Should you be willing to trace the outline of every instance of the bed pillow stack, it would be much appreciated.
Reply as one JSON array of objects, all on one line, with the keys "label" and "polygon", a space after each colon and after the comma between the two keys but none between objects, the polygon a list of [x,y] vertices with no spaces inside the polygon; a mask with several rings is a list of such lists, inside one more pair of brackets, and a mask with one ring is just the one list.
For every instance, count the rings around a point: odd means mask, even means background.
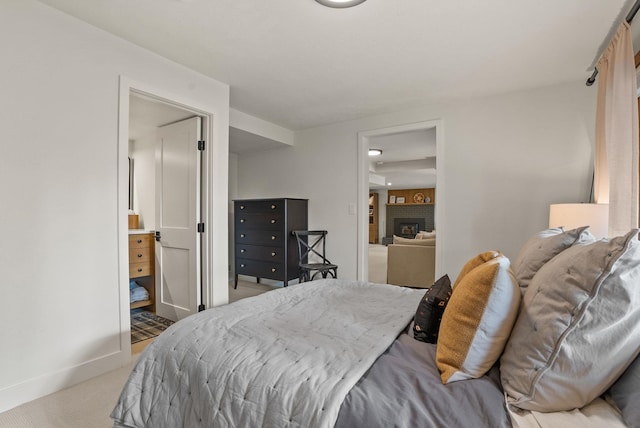
[{"label": "bed pillow stack", "polygon": [[640,246],[637,237],[638,231],[634,230],[625,236],[572,246],[564,250],[543,265],[533,277],[524,295],[522,308],[501,360],[501,379],[509,404],[525,409],[545,412],[569,410],[583,407],[608,389],[637,355],[640,342]]},{"label": "bed pillow stack", "polygon": [[498,251],[489,251],[478,255],[465,264],[454,286],[453,291],[443,315],[439,333],[436,354],[436,362],[444,384],[462,380],[481,377],[490,369],[499,358],[508,339],[517,315],[521,295],[518,284],[510,268],[510,261]]}]

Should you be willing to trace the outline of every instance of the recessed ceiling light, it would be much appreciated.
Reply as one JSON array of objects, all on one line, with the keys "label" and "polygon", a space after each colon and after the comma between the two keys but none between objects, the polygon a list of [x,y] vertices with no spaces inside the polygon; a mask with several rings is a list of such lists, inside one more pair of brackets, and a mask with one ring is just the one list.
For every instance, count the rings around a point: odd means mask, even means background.
[{"label": "recessed ceiling light", "polygon": [[368,155],[371,156],[378,156],[382,154],[383,153],[382,150],[378,149],[370,148],[368,151]]},{"label": "recessed ceiling light", "polygon": [[391,182],[387,182],[387,186],[391,186],[393,184]]},{"label": "recessed ceiling light", "polygon": [[366,0],[315,0],[319,3],[325,6],[335,8],[346,8],[350,7],[355,6],[364,2]]}]

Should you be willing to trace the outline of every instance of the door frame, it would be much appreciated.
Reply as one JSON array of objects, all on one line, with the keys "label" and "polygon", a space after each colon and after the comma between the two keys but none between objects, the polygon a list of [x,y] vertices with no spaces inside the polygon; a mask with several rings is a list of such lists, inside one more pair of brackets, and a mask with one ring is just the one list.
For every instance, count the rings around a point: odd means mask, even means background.
[{"label": "door frame", "polygon": [[[128,164],[130,96],[132,92],[173,105],[184,110],[190,111],[203,118],[204,122],[202,135],[206,142],[205,157],[202,173],[202,191],[203,199],[201,204],[202,216],[205,226],[202,246],[201,265],[203,288],[202,302],[207,308],[228,300],[228,296],[213,296],[213,278],[219,276],[213,272],[212,255],[216,250],[211,245],[218,239],[228,239],[226,227],[214,227],[214,201],[224,199],[226,207],[227,194],[217,190],[212,183],[212,167],[220,168],[229,161],[223,158],[216,162],[214,158],[214,108],[184,98],[160,88],[121,75],[119,81],[118,140],[117,170],[118,174],[117,194],[118,238],[118,276],[120,307],[120,341],[124,364],[131,360],[131,353],[128,251]],[[227,257],[225,244],[225,252],[216,257]]]},{"label": "door frame", "polygon": [[358,132],[357,160],[358,164],[357,193],[357,280],[368,281],[368,206],[369,184],[369,159],[368,155],[369,141],[370,137],[436,128],[436,189],[434,202],[435,206],[435,216],[438,232],[436,236],[436,278],[441,277],[443,255],[445,250],[444,245],[443,233],[446,234],[446,220],[444,214],[444,191],[445,187],[444,178],[444,128],[442,119],[436,119]]}]

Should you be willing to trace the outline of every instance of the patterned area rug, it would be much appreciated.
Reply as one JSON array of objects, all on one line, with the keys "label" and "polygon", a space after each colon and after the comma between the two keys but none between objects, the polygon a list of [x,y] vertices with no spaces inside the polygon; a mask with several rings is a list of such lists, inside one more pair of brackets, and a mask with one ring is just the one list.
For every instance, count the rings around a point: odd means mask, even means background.
[{"label": "patterned area rug", "polygon": [[142,310],[143,311],[131,311],[131,342],[132,344],[158,336],[164,330],[174,323],[174,321],[158,316],[150,312]]}]

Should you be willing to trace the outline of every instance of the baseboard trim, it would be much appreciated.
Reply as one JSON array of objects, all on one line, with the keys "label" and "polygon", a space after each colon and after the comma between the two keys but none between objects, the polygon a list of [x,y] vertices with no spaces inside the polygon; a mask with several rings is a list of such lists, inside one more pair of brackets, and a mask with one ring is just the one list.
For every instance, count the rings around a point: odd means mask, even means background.
[{"label": "baseboard trim", "polygon": [[124,351],[118,351],[111,354],[106,355],[66,369],[40,376],[0,390],[0,413],[11,409],[20,405],[53,393],[72,386],[121,367],[124,365]]}]

